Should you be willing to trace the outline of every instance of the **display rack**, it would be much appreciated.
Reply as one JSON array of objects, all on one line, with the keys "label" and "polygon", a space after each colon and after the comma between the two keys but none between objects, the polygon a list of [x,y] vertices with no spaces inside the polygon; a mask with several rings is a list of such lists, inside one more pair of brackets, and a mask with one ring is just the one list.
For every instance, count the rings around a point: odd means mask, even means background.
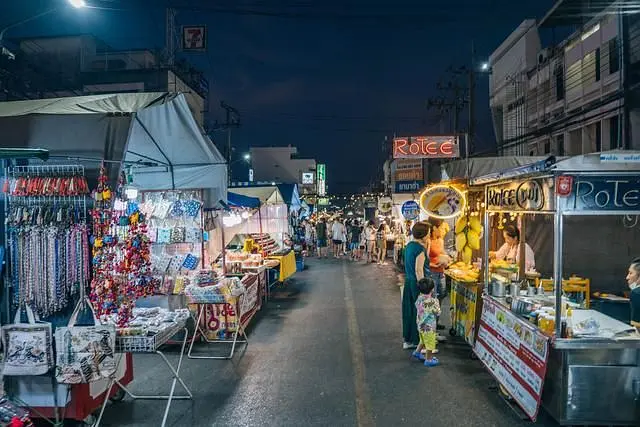
[{"label": "display rack", "polygon": [[[245,316],[248,300],[243,294],[237,297],[230,297],[236,300],[232,301],[230,298],[226,298],[222,301],[216,298],[199,300],[190,299],[189,303],[197,306],[196,328],[193,338],[190,343],[187,355],[189,359],[202,359],[229,360],[233,358],[237,344],[243,344],[248,345],[248,338],[246,334],[245,328],[250,319]],[[207,305],[217,306],[215,305],[225,305],[233,302],[238,319],[236,328],[231,334],[231,338],[227,339],[209,339],[206,331],[203,326],[203,321]],[[231,349],[227,355],[219,356],[200,356],[191,354],[195,341],[199,338],[208,344],[231,344]]]},{"label": "display rack", "polygon": [[[116,385],[134,400],[167,400],[161,425],[165,427],[171,406],[173,400],[189,400],[193,398],[193,394],[180,376],[180,370],[181,368],[188,335],[186,319],[178,322],[171,327],[151,336],[118,336],[116,339],[116,352],[132,353],[155,354],[159,356],[167,367],[170,373],[172,380],[169,395],[139,395],[134,393],[120,381],[114,378],[110,380],[108,387],[108,396]],[[169,339],[183,330],[184,335],[182,340],[180,354],[177,365],[172,365],[164,353],[158,349],[163,345],[167,343]],[[94,427],[98,427],[100,425],[107,402],[105,398]],[[178,381],[186,392],[186,395],[175,395],[175,389]]]}]

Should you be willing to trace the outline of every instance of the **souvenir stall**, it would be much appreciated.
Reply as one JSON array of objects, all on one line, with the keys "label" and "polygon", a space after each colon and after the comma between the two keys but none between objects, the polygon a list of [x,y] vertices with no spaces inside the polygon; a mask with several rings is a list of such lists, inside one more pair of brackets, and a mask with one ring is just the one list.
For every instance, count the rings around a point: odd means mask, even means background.
[{"label": "souvenir stall", "polygon": [[[102,396],[122,390],[132,399],[166,400],[162,425],[167,422],[172,400],[192,397],[181,377],[182,352],[175,365],[158,349],[178,332],[183,331],[182,347],[186,346],[187,333],[184,327],[190,314],[184,310],[167,310],[165,302],[157,301],[160,306],[135,308],[136,299],[157,293],[159,285],[152,272],[147,216],[143,211],[147,200],[137,199],[142,190],[174,192],[185,190],[195,191],[184,200],[181,195],[177,200],[194,201],[196,192],[200,193],[203,206],[213,206],[226,199],[226,165],[224,159],[198,127],[182,94],[154,93],[138,93],[0,103],[0,127],[7,130],[0,135],[0,145],[19,144],[25,147],[48,147],[51,159],[73,161],[85,169],[89,188],[96,188],[92,218],[92,260],[91,304],[84,304],[84,298],[78,298],[77,312],[95,309],[92,321],[106,340],[103,347],[112,351],[95,370],[98,374],[78,379],[75,364],[81,362],[80,350],[70,346],[56,349],[56,377],[60,384],[77,383],[82,393],[70,393],[57,388],[36,397],[30,384],[22,388],[26,397],[44,402],[45,409],[57,409],[69,418],[82,419],[79,409],[92,411],[107,401]],[[133,353],[156,354],[166,366],[169,394],[162,396],[135,395],[126,386],[132,378],[130,367]],[[73,337],[75,325],[76,315],[62,322]],[[178,383],[186,391],[185,395],[175,396]],[[200,259],[194,263],[183,264],[183,268],[197,268]],[[66,342],[63,336],[56,340],[58,346]],[[65,327],[58,326],[55,334],[65,332]],[[101,381],[94,381],[101,372],[106,373]],[[36,297],[30,292],[26,300],[35,301]],[[55,294],[67,291],[60,287]]]},{"label": "souvenir stall", "polygon": [[[218,275],[217,280],[199,279],[184,290],[188,301],[194,309],[196,321],[196,336],[190,345],[187,354],[190,359],[232,359],[237,343],[246,343],[245,328],[260,308],[268,290],[268,269],[277,265],[270,265],[264,256],[275,249],[270,245],[258,246],[260,234],[254,232],[255,240],[249,232],[251,218],[259,218],[260,199],[244,196],[229,191],[227,209],[209,213],[211,225],[208,249],[210,256],[214,260],[214,271]],[[211,344],[231,344],[229,352],[221,356],[197,355],[193,353],[194,343],[199,340]],[[226,239],[228,235],[234,236],[229,244]]]},{"label": "souvenir stall", "polygon": [[[629,325],[589,308],[589,291],[608,288],[607,282],[619,272],[610,269],[621,268],[621,279],[628,266],[627,252],[636,250],[637,236],[625,226],[625,215],[637,216],[640,212],[637,196],[640,171],[636,163],[626,163],[623,158],[631,153],[614,152],[573,157],[534,171],[526,168],[508,170],[490,177],[477,178],[476,183],[486,185],[485,229],[502,224],[508,215],[518,223],[521,237],[515,264],[509,261],[494,262],[484,273],[489,290],[483,295],[483,306],[475,348],[476,354],[498,381],[502,392],[532,420],[536,419],[540,405],[562,425],[633,425],[639,419],[637,402],[640,397],[640,335]],[[548,258],[553,271],[550,287],[525,275],[531,268],[531,249],[526,247],[527,235],[552,235],[551,255],[535,251],[535,265],[544,275]],[[605,239],[598,240],[599,227],[620,237],[604,252],[597,250]],[[587,286],[586,279],[566,278],[576,268],[588,276],[600,274],[598,281]],[[486,266],[493,233],[486,233],[484,241]],[[584,235],[591,235],[597,245],[585,245]],[[526,234],[529,226],[537,227],[534,233]],[[604,392],[610,397],[605,400],[599,398]]]}]

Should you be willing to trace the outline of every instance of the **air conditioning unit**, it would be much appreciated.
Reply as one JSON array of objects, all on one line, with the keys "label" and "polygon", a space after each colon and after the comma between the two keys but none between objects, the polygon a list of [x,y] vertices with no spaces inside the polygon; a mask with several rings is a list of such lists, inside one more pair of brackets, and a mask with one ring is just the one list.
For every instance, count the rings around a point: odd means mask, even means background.
[{"label": "air conditioning unit", "polygon": [[549,58],[552,54],[552,50],[549,48],[545,48],[540,51],[538,55],[538,65],[542,65],[547,63],[549,59]]}]

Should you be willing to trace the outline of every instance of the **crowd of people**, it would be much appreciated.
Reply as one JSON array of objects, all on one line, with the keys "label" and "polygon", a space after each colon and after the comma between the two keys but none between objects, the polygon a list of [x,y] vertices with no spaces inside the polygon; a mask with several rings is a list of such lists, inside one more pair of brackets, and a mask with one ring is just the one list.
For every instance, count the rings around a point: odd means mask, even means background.
[{"label": "crowd of people", "polygon": [[384,220],[376,227],[374,220],[364,223],[357,219],[350,219],[321,217],[314,223],[308,220],[304,222],[305,244],[308,254],[324,258],[331,256],[335,258],[341,258],[346,257],[354,261],[364,260],[368,263],[377,263],[383,266],[386,262],[387,249],[387,240],[392,230]]}]

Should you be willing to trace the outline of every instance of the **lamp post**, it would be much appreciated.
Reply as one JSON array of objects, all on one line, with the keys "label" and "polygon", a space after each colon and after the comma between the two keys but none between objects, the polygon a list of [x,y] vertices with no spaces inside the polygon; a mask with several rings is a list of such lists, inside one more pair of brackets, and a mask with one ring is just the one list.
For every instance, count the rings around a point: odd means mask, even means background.
[{"label": "lamp post", "polygon": [[228,163],[228,181],[230,185],[232,181],[232,178],[231,173],[232,171],[232,165],[241,161],[244,161],[248,163],[246,164],[250,164],[251,158],[251,157],[250,153],[246,153],[244,154],[243,154],[241,159],[237,159],[232,161]]},{"label": "lamp post", "polygon": [[[59,9],[55,7],[29,17],[15,23],[7,26],[0,30],[0,44],[2,43],[5,33],[9,30],[45,16],[54,13]],[[68,0],[69,5],[75,8],[82,8],[87,7],[86,0]]]}]

